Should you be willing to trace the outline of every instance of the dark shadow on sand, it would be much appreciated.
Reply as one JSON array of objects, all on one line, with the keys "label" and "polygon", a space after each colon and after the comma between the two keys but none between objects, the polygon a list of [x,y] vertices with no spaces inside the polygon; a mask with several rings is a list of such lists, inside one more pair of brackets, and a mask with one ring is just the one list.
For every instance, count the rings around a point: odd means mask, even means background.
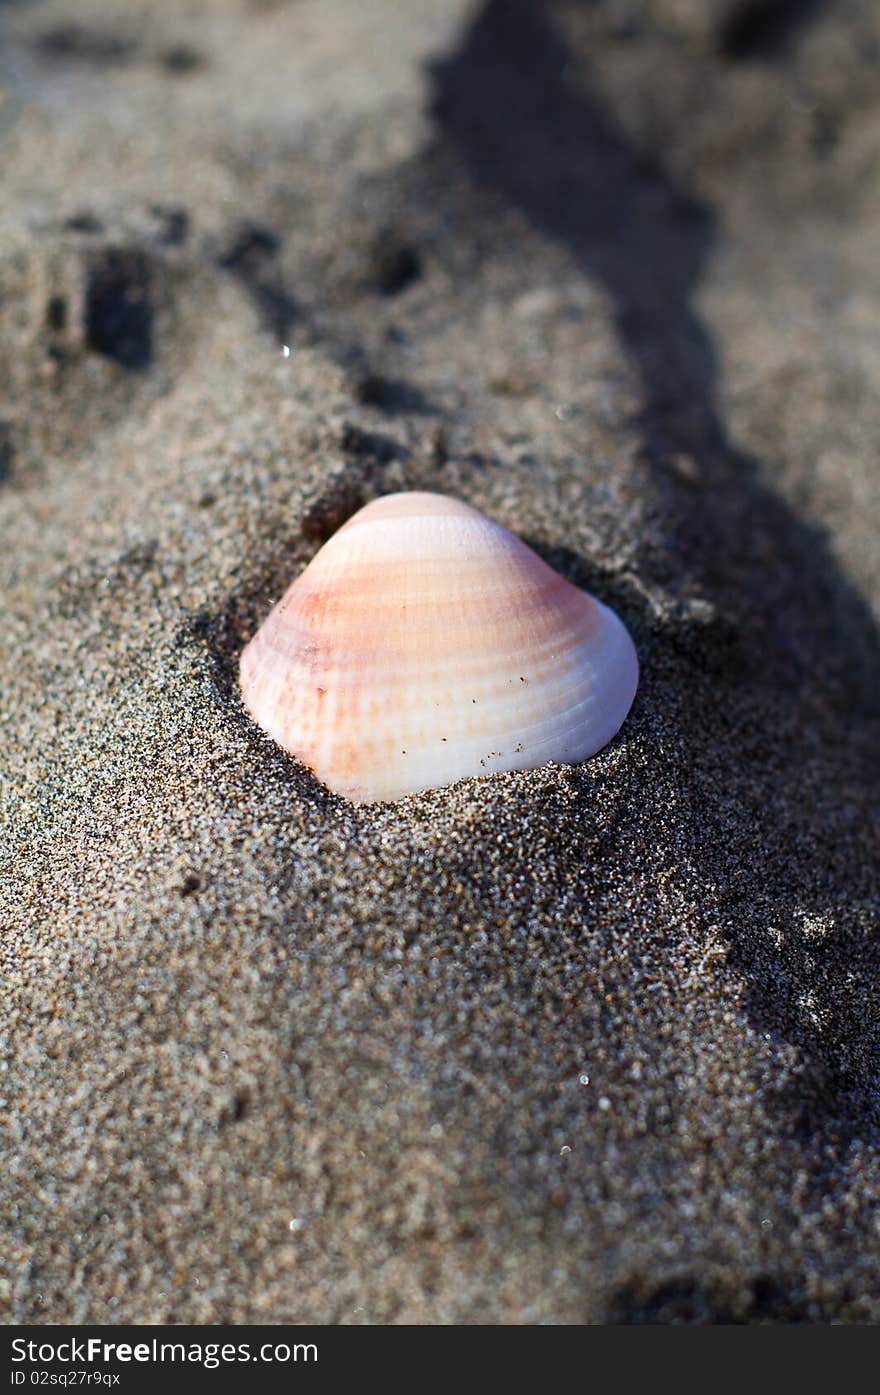
[{"label": "dark shadow on sand", "polygon": [[[745,683],[793,730],[808,729],[811,748],[846,749],[855,728],[873,759],[858,772],[865,789],[877,781],[876,742],[869,743],[880,691],[880,637],[865,601],[841,571],[821,530],[800,518],[770,486],[760,462],[731,442],[719,400],[720,361],[711,335],[692,303],[716,240],[717,214],[664,170],[662,150],[635,149],[612,114],[594,97],[582,53],[577,56],[578,86],[571,84],[572,58],[553,23],[552,6],[527,0],[487,0],[451,56],[432,67],[434,116],[443,158],[464,171],[468,184],[523,214],[544,236],[568,248],[588,278],[600,282],[613,299],[620,338],[638,375],[643,401],[638,423],[649,486],[663,511],[673,563],[700,588],[718,618],[691,634],[686,623],[650,633],[644,686],[657,674],[654,701],[663,701],[661,671],[674,676],[664,695],[680,707],[673,715],[696,785],[711,789],[719,774],[713,731],[729,694]],[[730,959],[748,982],[750,1014],[758,1027],[795,1042],[812,1066],[800,1114],[806,1136],[833,1125],[845,1139],[863,1129],[876,1104],[873,1082],[880,1070],[880,1028],[870,1010],[855,1019],[846,1005],[848,975],[870,986],[880,974],[880,951],[871,936],[844,931],[818,956],[789,921],[799,887],[770,880],[760,894],[768,918],[790,930],[778,977],[770,982],[749,940],[733,937]],[[729,770],[727,807],[741,799],[755,810],[752,834],[739,842],[722,807],[709,808],[701,837],[702,870],[735,925],[744,864],[760,880],[762,850],[772,849],[767,866],[786,863],[786,840],[815,838],[816,811],[799,809],[800,780],[809,789],[808,754],[773,732],[772,719],[764,741],[745,743],[736,769]],[[754,4],[727,37],[731,61],[749,57],[750,45],[769,60],[816,11],[813,5],[788,6],[784,33]],[[830,845],[850,815],[853,771],[825,791]],[[791,1002],[808,990],[817,1002],[819,1027],[792,1024]],[[589,563],[572,555],[548,558],[581,585],[594,580]],[[791,798],[783,827],[768,812],[779,793],[778,772],[782,764]],[[680,481],[670,463],[683,454],[692,462],[698,485]],[[681,776],[658,756],[658,787]],[[838,888],[850,870],[845,861],[827,880]],[[816,890],[803,887],[804,906]]]}]

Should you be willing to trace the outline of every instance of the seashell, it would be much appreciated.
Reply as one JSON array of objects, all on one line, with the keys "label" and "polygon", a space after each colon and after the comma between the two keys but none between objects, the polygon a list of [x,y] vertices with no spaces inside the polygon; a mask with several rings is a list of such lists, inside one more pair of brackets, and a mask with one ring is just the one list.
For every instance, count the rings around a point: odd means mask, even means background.
[{"label": "seashell", "polygon": [[633,641],[614,612],[558,575],[521,540],[462,501],[431,493],[409,492],[383,496],[358,511],[327,541],[267,617],[241,655],[240,676],[244,703],[259,726],[334,791],[356,803],[389,800],[472,776],[584,760],[610,741],[626,718],[637,687],[638,664]]}]

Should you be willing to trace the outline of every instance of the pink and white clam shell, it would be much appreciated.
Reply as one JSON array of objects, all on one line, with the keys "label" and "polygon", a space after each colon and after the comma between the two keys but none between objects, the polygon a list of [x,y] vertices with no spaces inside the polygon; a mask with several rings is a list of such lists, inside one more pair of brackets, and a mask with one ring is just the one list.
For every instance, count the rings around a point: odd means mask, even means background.
[{"label": "pink and white clam shell", "polygon": [[624,625],[608,607],[562,578],[517,537],[467,504],[433,493],[407,492],[381,497],[356,513],[324,545],[270,613],[243,652],[239,672],[244,703],[258,725],[335,792],[358,804],[388,800],[474,776],[584,760],[612,740],[630,709],[639,679],[635,647]]}]

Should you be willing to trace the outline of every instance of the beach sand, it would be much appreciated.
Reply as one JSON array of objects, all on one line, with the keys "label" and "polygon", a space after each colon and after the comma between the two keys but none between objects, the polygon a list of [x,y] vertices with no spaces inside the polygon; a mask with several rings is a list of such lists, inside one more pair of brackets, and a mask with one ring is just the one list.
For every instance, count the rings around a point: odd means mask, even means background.
[{"label": "beach sand", "polygon": [[[41,1],[0,5],[0,849],[0,1310],[6,1321],[410,1323],[767,1322],[880,1320],[880,948],[878,944],[880,273],[880,20],[859,2],[778,7],[679,0],[600,4],[406,0]],[[586,765],[474,780],[388,806],[353,808],[331,794],[252,725],[236,695],[236,657],[263,615],[328,534],[365,500],[395,488],[429,488],[468,499],[620,612],[636,638],[643,672],[635,706],[618,738]]]}]

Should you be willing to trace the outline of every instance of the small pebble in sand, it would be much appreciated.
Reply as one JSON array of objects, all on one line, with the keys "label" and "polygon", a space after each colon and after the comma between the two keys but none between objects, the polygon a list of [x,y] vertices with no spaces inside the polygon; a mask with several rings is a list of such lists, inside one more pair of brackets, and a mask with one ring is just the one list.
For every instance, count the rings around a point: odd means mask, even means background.
[{"label": "small pebble in sand", "polygon": [[271,612],[242,654],[240,672],[243,700],[254,719],[278,744],[304,762],[331,789],[356,803],[390,800],[473,776],[585,759],[610,741],[626,718],[637,687],[638,666],[634,645],[621,620],[608,608],[558,575],[523,542],[467,504],[436,494],[415,492],[387,495],[359,510],[324,546]]}]

